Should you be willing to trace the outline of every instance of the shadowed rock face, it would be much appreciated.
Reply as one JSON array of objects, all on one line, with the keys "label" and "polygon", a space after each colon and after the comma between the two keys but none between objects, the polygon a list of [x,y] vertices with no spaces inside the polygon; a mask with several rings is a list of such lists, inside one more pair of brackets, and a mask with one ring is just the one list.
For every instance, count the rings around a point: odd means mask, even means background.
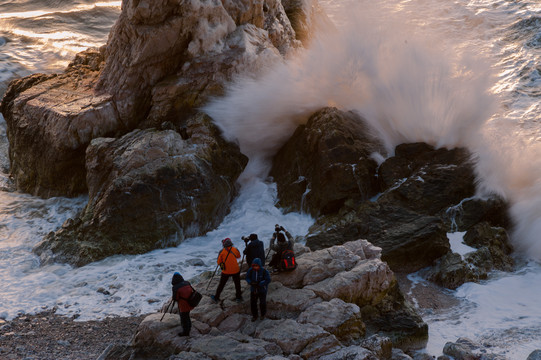
[{"label": "shadowed rock face", "polygon": [[381,145],[369,132],[362,118],[355,113],[342,111],[335,108],[327,108],[313,114],[306,125],[301,125],[286,144],[280,150],[273,159],[273,166],[270,174],[277,183],[279,198],[279,205],[289,211],[304,211],[314,215],[335,213],[342,207],[347,199],[366,200],[378,192],[376,177],[377,163],[372,157],[373,152],[383,151]]},{"label": "shadowed rock face", "polygon": [[[278,185],[279,205],[288,210],[302,210],[318,217],[306,238],[306,244],[313,250],[329,247],[359,238],[365,238],[382,249],[382,258],[394,271],[411,272],[433,265],[435,261],[450,253],[450,246],[446,233],[452,231],[467,231],[485,222],[488,229],[474,232],[469,237],[483,238],[485,234],[496,234],[504,245],[479,247],[478,252],[465,261],[450,255],[446,261],[440,261],[433,279],[448,277],[453,280],[437,280],[438,283],[455,287],[465,281],[479,280],[491,269],[511,269],[512,262],[501,248],[508,247],[508,239],[502,227],[509,228],[511,223],[507,211],[508,204],[496,195],[487,198],[475,197],[475,177],[470,153],[465,148],[437,149],[425,143],[402,144],[396,147],[394,156],[388,158],[378,166],[372,155],[382,147],[371,136],[362,119],[354,114],[328,108],[315,113],[305,125],[299,126],[294,134],[275,156],[271,173]],[[466,269],[472,265],[478,269],[472,273]]]},{"label": "shadowed rock face", "polygon": [[218,130],[207,116],[201,114],[185,122],[185,133],[188,138],[184,139],[176,131],[136,130],[118,139],[108,138],[95,139],[87,149],[87,164],[89,191],[89,202],[79,219],[69,222],[56,232],[48,235],[45,240],[36,247],[35,251],[44,263],[51,261],[68,262],[79,266],[116,254],[135,254],[147,252],[155,248],[178,245],[185,237],[199,236],[214,228],[223,220],[229,209],[229,204],[236,192],[235,182],[248,160],[241,154],[236,146],[223,140]]}]

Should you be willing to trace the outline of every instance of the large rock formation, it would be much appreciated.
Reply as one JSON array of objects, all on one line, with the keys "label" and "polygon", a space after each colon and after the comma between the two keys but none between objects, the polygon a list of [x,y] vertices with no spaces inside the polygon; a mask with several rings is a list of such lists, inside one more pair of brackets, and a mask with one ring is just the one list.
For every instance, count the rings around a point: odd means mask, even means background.
[{"label": "large rock formation", "polygon": [[[455,267],[459,262],[464,271],[449,270],[463,279],[450,281],[437,280],[438,283],[454,287],[464,281],[479,280],[492,269],[509,270],[512,262],[508,256],[507,236],[504,229],[510,226],[506,203],[495,195],[485,198],[476,196],[475,177],[470,153],[464,149],[437,149],[425,143],[403,144],[396,147],[394,156],[388,158],[379,165],[375,161],[382,152],[381,147],[373,138],[360,117],[328,107],[314,114],[306,125],[301,125],[275,156],[271,173],[277,183],[279,204],[287,210],[302,210],[319,217],[307,236],[307,245],[312,249],[320,249],[363,237],[382,248],[382,257],[394,271],[411,272],[430,266],[448,253],[448,261],[440,261],[439,265]],[[503,239],[502,245],[478,246],[478,252],[466,261],[451,255],[447,232],[470,230],[483,223],[489,228],[471,233],[470,238]],[[443,279],[446,275],[431,275],[433,279]],[[447,271],[440,266],[435,272],[441,274]],[[466,271],[473,264],[476,274]]]},{"label": "large rock formation", "polygon": [[118,137],[137,128],[159,127],[166,120],[176,125],[194,113],[193,108],[202,105],[208,97],[222,94],[225,85],[237,74],[255,74],[263,67],[280,60],[300,45],[280,0],[208,1],[152,1],[124,0],[120,17],[111,31],[107,45],[98,51],[88,51],[79,55],[63,75],[35,75],[12,82],[3,99],[0,109],[6,119],[10,144],[11,171],[20,190],[45,197],[61,195],[73,196],[85,192],[85,151],[91,140],[98,137]]},{"label": "large rock formation", "polygon": [[[294,272],[274,275],[267,294],[268,311],[266,320],[251,322],[249,303],[236,304],[232,283],[226,285],[220,305],[205,297],[191,313],[193,325],[190,338],[181,338],[176,335],[181,330],[178,315],[157,313],[149,316],[141,323],[131,346],[123,351],[111,351],[111,357],[104,353],[103,359],[126,359],[134,356],[139,359],[165,359],[175,354],[177,359],[285,359],[334,359],[355,358],[358,354],[363,359],[390,359],[392,346],[408,350],[423,348],[427,338],[427,327],[400,294],[393,274],[387,265],[380,260],[380,249],[361,239],[328,249],[305,253],[297,257],[298,267]],[[210,294],[218,284],[216,278],[211,282],[210,291],[205,290],[210,275],[206,273],[191,281],[193,286],[203,293]],[[249,298],[248,287],[243,283],[245,300]]]},{"label": "large rock formation", "polygon": [[100,95],[95,94],[94,90],[103,62],[103,55],[97,51],[88,51],[79,55],[62,75],[49,75],[37,74],[13,81],[10,85],[0,105],[0,111],[5,117],[9,142],[10,170],[19,190],[44,197],[63,195],[72,196],[86,192],[84,161],[85,148],[94,137],[113,135],[121,126],[110,96],[106,94]]},{"label": "large rock formation", "polygon": [[87,151],[87,182],[89,186],[89,202],[79,218],[66,224],[55,233],[51,233],[34,249],[44,263],[52,260],[72,263],[79,266],[116,254],[132,254],[143,253],[159,247],[175,246],[186,237],[199,236],[216,227],[228,212],[229,204],[236,192],[235,181],[246,165],[248,159],[240,153],[237,146],[222,139],[219,131],[208,116],[200,114],[186,121],[183,128],[184,140],[177,131],[136,130],[118,139],[110,138],[100,138],[93,140]]},{"label": "large rock formation", "polygon": [[299,126],[291,138],[275,156],[270,174],[277,183],[280,201],[278,205],[290,211],[304,211],[314,215],[334,213],[343,206],[346,199],[367,200],[378,192],[376,180],[377,162],[371,157],[374,153],[383,151],[382,146],[369,132],[361,117],[354,113],[341,111],[335,108],[327,108],[313,114],[305,125]]}]

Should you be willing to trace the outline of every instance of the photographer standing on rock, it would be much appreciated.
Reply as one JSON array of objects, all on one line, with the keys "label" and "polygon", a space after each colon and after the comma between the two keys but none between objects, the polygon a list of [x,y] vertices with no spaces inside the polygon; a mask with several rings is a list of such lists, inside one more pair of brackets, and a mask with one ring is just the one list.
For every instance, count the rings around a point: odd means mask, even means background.
[{"label": "photographer standing on rock", "polygon": [[265,254],[264,245],[262,241],[258,239],[257,234],[253,233],[248,237],[242,237],[246,244],[246,247],[243,253],[245,254],[247,261],[248,266],[251,266],[254,259],[259,258],[261,262],[261,266],[265,266]]},{"label": "photographer standing on rock", "polygon": [[259,300],[260,313],[261,315],[260,319],[263,320],[266,315],[266,297],[268,285],[272,281],[269,273],[266,269],[262,267],[262,263],[259,258],[255,258],[250,268],[246,274],[246,280],[251,286],[250,297],[250,301],[252,316],[252,321],[256,321],[258,317],[257,301]]},{"label": "photographer standing on rock", "polygon": [[236,302],[243,302],[240,280],[240,268],[237,259],[241,257],[239,250],[233,246],[233,244],[230,238],[225,238],[222,242],[223,247],[218,256],[217,262],[222,271],[220,281],[215,294],[210,297],[216,303],[220,301],[220,295],[229,277],[232,277],[235,286],[236,294]]},{"label": "photographer standing on rock", "polygon": [[175,272],[172,278],[171,285],[172,283],[172,299],[178,303],[178,307],[179,311],[180,319],[183,330],[178,336],[189,336],[192,325],[190,317],[190,311],[194,309],[189,304],[187,300],[193,291],[191,284],[187,281],[185,281],[181,274],[177,272]]},{"label": "photographer standing on rock", "polygon": [[293,238],[289,232],[282,226],[276,223],[275,227],[275,231],[270,241],[270,249],[275,252],[272,257],[269,266],[271,266],[278,270],[282,259],[282,255],[285,250],[293,250]]}]

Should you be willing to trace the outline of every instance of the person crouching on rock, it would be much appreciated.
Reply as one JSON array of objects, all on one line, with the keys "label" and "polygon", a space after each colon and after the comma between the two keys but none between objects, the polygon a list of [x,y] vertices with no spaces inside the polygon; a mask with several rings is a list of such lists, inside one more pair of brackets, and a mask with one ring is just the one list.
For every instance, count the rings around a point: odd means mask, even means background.
[{"label": "person crouching on rock", "polygon": [[261,266],[265,266],[265,254],[264,245],[262,241],[258,239],[257,234],[253,233],[248,237],[242,237],[246,244],[246,247],[244,253],[246,256],[248,266],[250,266],[255,258],[259,258],[262,262]]},{"label": "person crouching on rock", "polygon": [[259,306],[261,315],[260,319],[263,320],[266,315],[266,296],[268,288],[268,284],[272,281],[269,273],[266,269],[262,267],[262,263],[259,258],[255,258],[252,263],[251,267],[246,274],[246,281],[251,285],[250,298],[252,316],[252,321],[257,321],[258,316],[257,302],[259,298]]},{"label": "person crouching on rock", "polygon": [[193,290],[190,283],[184,279],[180,273],[175,272],[171,281],[172,287],[172,296],[173,300],[177,301],[180,317],[180,319],[183,330],[178,336],[189,336],[190,331],[192,326],[190,316],[190,311],[194,309],[188,303],[186,299],[188,299],[192,293]]},{"label": "person crouching on rock", "polygon": [[293,238],[291,234],[282,226],[276,223],[275,227],[275,231],[270,241],[270,249],[275,252],[272,257],[269,266],[274,268],[274,271],[280,271],[280,264],[282,259],[282,255],[285,250],[293,250]]},{"label": "person crouching on rock", "polygon": [[215,294],[210,297],[216,303],[220,301],[220,295],[229,277],[232,277],[235,286],[236,294],[236,302],[243,302],[240,280],[240,268],[237,259],[240,258],[240,253],[238,249],[234,247],[232,242],[229,238],[222,240],[223,247],[218,256],[217,262],[220,266],[222,271],[220,281]]}]

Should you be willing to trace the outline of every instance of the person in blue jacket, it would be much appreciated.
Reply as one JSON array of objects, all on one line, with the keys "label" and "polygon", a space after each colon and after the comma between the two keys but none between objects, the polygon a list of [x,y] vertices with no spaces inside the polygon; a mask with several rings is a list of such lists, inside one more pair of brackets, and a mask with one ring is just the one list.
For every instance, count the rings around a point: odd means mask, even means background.
[{"label": "person in blue jacket", "polygon": [[257,302],[259,298],[259,306],[261,315],[260,319],[263,320],[266,314],[266,296],[268,288],[268,284],[272,281],[269,273],[262,265],[261,259],[255,258],[252,263],[251,267],[246,274],[246,280],[251,287],[250,296],[250,300],[252,316],[252,321],[256,321],[258,317],[258,311]]}]

